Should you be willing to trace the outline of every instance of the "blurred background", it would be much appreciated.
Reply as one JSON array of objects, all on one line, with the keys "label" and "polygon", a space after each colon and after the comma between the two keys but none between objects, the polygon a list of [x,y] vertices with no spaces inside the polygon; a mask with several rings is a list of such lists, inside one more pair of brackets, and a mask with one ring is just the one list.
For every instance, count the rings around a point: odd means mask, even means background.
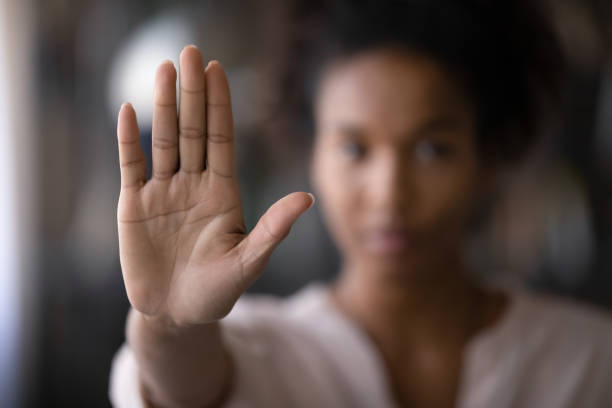
[{"label": "blurred background", "polygon": [[[308,190],[308,153],[266,136],[266,116],[260,96],[275,97],[261,69],[266,63],[268,33],[282,21],[282,2],[267,0],[181,1],[145,0],[0,0],[0,407],[108,406],[108,377],[112,356],[124,339],[124,322],[128,307],[118,259],[116,217],[119,180],[115,130],[116,115],[121,102],[130,100],[137,110],[144,149],[150,141],[152,85],[155,66],[164,59],[176,60],[184,44],[197,44],[207,58],[219,59],[228,71],[233,100],[243,205],[249,228],[272,202],[294,190]],[[471,250],[475,267],[487,279],[575,298],[612,310],[612,3],[608,0],[541,0],[555,27],[571,67],[562,98],[563,115],[548,129],[543,141],[524,164],[509,174],[507,188],[486,227],[473,239]],[[274,254],[263,277],[250,290],[254,292],[288,295],[310,280],[333,278],[339,261],[316,210],[308,213]]]}]

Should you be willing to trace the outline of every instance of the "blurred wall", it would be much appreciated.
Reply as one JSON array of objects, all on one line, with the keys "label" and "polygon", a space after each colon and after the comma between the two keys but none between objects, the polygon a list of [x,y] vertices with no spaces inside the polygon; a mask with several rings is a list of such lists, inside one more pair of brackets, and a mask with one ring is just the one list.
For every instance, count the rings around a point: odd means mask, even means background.
[{"label": "blurred wall", "polygon": [[35,139],[34,124],[38,115],[33,105],[32,59],[34,32],[31,28],[33,19],[32,3],[28,1],[5,0],[0,2],[0,93],[0,401],[2,407],[17,407],[27,393],[35,391],[34,365],[36,358],[36,345],[38,301],[38,290],[36,274],[37,247],[34,241],[34,228],[36,224],[36,176],[38,169],[34,146]]}]

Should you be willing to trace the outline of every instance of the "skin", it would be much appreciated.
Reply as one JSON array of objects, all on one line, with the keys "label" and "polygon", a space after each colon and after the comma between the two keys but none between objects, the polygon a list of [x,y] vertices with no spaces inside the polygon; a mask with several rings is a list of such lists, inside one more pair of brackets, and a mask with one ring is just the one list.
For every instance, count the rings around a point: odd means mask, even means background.
[{"label": "skin", "polygon": [[492,176],[477,153],[475,138],[476,117],[469,99],[459,84],[436,62],[423,56],[390,49],[377,49],[341,60],[330,67],[321,79],[315,111],[317,128],[312,164],[312,179],[330,230],[343,255],[343,270],[332,291],[337,306],[364,328],[378,346],[386,362],[391,388],[399,402],[408,406],[449,407],[454,405],[459,384],[463,347],[473,335],[498,319],[505,301],[500,294],[484,292],[470,281],[462,254],[462,242],[476,201],[489,190]]},{"label": "skin", "polygon": [[[400,404],[437,407],[454,406],[460,375],[462,349],[471,336],[497,320],[505,303],[499,295],[482,291],[469,281],[461,254],[461,243],[472,208],[487,184],[487,173],[475,151],[475,113],[461,88],[437,63],[418,55],[385,49],[369,51],[330,65],[321,79],[316,104],[317,131],[312,162],[312,179],[331,231],[345,259],[340,277],[330,288],[335,305],[370,335],[385,360],[392,394]],[[153,406],[217,406],[231,387],[232,370],[231,355],[223,345],[218,321],[226,315],[243,292],[261,274],[273,249],[283,240],[298,217],[314,203],[310,195],[299,192],[288,195],[270,207],[250,234],[244,226],[234,164],[233,131],[229,90],[221,64],[212,61],[205,69],[200,52],[190,45],[180,55],[180,111],[177,117],[175,92],[176,72],[170,62],[163,63],[157,71],[153,128],[153,177],[147,181],[134,110],[127,104],[122,107],[117,121],[122,184],[118,208],[120,255],[124,281],[132,307],[125,332],[139,364],[143,396]]]},{"label": "skin", "polygon": [[156,73],[153,125],[153,176],[146,181],[146,162],[139,143],[139,134],[134,109],[128,104],[123,104],[118,117],[118,139],[121,174],[121,189],[117,214],[121,265],[127,294],[132,307],[126,330],[127,339],[137,358],[144,397],[153,405],[172,407],[204,406],[214,404],[226,390],[231,377],[230,357],[222,344],[217,321],[228,313],[237,299],[260,274],[274,247],[286,236],[297,217],[312,205],[314,199],[306,193],[292,193],[272,205],[253,230],[247,234],[243,219],[234,163],[233,126],[229,88],[221,65],[213,60],[205,69],[200,52],[192,45],[182,51],[180,58],[180,111],[178,115],[175,87],[177,74],[171,62],[162,63]]}]

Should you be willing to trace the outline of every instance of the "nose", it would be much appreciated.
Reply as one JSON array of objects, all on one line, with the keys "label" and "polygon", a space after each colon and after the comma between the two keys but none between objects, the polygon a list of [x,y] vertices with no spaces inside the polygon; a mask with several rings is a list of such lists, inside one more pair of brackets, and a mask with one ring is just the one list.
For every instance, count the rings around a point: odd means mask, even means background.
[{"label": "nose", "polygon": [[367,188],[366,187],[368,202],[370,207],[378,212],[391,215],[402,213],[407,210],[408,202],[411,196],[411,186],[408,167],[406,162],[394,151],[383,153],[373,161]]}]

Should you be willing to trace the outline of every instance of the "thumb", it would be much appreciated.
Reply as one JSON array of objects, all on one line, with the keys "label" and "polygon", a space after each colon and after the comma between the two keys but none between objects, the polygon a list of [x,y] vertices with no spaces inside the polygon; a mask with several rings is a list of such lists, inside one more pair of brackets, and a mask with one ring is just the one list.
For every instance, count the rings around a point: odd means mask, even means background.
[{"label": "thumb", "polygon": [[247,237],[241,244],[242,261],[244,276],[248,284],[252,283],[259,275],[272,252],[281,241],[288,235],[293,224],[297,221],[298,217],[311,207],[315,200],[313,195],[305,192],[296,192],[288,195],[279,200],[271,206],[261,218],[257,224]]}]

